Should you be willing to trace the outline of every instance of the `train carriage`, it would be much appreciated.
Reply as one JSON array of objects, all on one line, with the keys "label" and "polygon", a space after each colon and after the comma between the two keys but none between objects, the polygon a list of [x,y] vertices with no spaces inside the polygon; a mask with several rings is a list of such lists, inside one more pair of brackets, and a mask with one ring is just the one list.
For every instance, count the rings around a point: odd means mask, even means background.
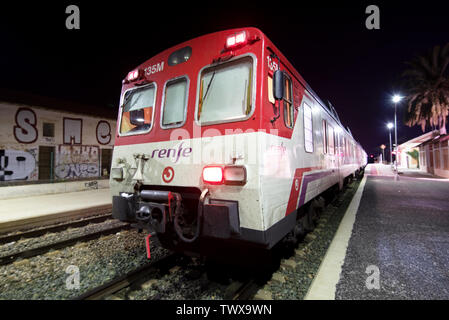
[{"label": "train carriage", "polygon": [[175,46],[155,56],[131,71],[123,81],[116,136],[111,169],[110,186],[113,198],[113,216],[119,220],[132,222],[137,228],[155,230],[162,244],[169,249],[186,253],[213,256],[228,250],[231,254],[248,247],[271,248],[288,234],[310,222],[307,207],[309,203],[331,188],[342,187],[345,180],[357,174],[366,164],[366,153],[340,121],[332,104],[322,102],[291,64],[265,35],[257,28],[241,28],[208,34]]}]

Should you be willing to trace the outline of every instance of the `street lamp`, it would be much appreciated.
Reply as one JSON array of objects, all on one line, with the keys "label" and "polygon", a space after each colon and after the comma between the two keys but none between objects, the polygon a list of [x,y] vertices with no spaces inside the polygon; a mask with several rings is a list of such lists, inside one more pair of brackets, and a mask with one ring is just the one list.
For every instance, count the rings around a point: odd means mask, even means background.
[{"label": "street lamp", "polygon": [[389,129],[389,138],[390,154],[390,164],[394,163],[392,161],[392,147],[391,134],[391,130],[393,127],[394,126],[391,122],[387,124],[387,128]]},{"label": "street lamp", "polygon": [[404,98],[398,95],[396,93],[392,98],[395,108],[394,122],[395,134],[395,170],[397,174],[397,166],[398,154],[397,135],[397,103],[398,103]]},{"label": "street lamp", "polygon": [[385,153],[384,151],[386,147],[383,143],[380,147],[382,151],[382,164],[384,164],[384,160],[386,163],[385,157]]}]

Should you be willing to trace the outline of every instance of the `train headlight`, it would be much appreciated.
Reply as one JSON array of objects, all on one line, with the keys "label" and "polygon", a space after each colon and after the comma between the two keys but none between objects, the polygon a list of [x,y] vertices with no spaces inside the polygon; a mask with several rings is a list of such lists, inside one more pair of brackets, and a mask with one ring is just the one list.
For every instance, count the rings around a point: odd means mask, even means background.
[{"label": "train headlight", "polygon": [[205,183],[214,184],[219,184],[223,183],[223,168],[220,166],[208,166],[204,168],[203,167],[203,172],[202,176]]},{"label": "train headlight", "polygon": [[239,185],[244,185],[247,179],[246,170],[245,166],[207,166],[203,168],[203,172],[202,176],[204,183],[211,184],[216,184]]},{"label": "train headlight", "polygon": [[246,176],[246,168],[243,166],[226,166],[224,169],[224,180],[225,184],[234,185],[244,185],[246,182],[247,177]]}]

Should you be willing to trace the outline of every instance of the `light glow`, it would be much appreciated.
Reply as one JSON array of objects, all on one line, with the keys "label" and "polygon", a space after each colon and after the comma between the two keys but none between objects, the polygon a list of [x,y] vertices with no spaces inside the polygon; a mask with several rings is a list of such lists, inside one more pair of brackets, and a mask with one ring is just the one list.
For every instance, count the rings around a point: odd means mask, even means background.
[{"label": "light glow", "polygon": [[388,129],[392,129],[394,127],[393,123],[388,123],[387,126]]},{"label": "light glow", "polygon": [[246,32],[244,31],[241,32],[228,37],[226,41],[226,48],[231,48],[246,44],[247,41]]},{"label": "light glow", "polygon": [[136,70],[129,72],[127,78],[128,81],[133,81],[137,79],[139,75],[139,70]]},{"label": "light glow", "polygon": [[208,166],[203,169],[203,181],[207,183],[218,184],[222,183],[223,181],[223,168],[218,166]]},{"label": "light glow", "polygon": [[399,96],[400,95],[395,94],[392,99],[393,102],[396,103],[400,102],[401,101],[403,97]]}]

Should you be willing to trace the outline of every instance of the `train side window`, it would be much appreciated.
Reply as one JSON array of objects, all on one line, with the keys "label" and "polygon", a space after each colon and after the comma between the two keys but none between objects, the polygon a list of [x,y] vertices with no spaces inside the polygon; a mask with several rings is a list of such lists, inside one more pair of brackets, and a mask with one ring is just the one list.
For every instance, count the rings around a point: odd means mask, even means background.
[{"label": "train side window", "polygon": [[294,113],[293,102],[292,87],[292,83],[291,79],[287,76],[285,78],[285,93],[283,101],[284,111],[284,122],[287,128],[293,128],[294,122]]},{"label": "train side window", "polygon": [[180,77],[168,81],[165,86],[164,93],[164,102],[162,108],[161,127],[165,129],[168,128],[179,127],[183,125],[185,121],[186,117],[186,109],[188,98],[187,99],[188,85],[188,81],[187,77]]},{"label": "train side window", "polygon": [[334,134],[334,130],[332,126],[330,125],[328,125],[328,142],[329,154],[334,154],[335,139]]},{"label": "train side window", "polygon": [[122,113],[120,125],[120,134],[137,134],[149,132],[152,127],[153,117],[153,109],[155,101],[156,91],[156,87],[153,83],[144,87],[127,91],[124,96],[122,108]]},{"label": "train side window", "polygon": [[305,151],[308,152],[312,152],[314,151],[313,138],[313,129],[312,114],[312,110],[310,106],[306,103],[303,104],[304,120],[304,135]]},{"label": "train side window", "polygon": [[322,122],[322,126],[323,126],[322,130],[323,140],[323,153],[326,154],[328,149],[327,138],[327,124],[326,120],[323,119]]}]

